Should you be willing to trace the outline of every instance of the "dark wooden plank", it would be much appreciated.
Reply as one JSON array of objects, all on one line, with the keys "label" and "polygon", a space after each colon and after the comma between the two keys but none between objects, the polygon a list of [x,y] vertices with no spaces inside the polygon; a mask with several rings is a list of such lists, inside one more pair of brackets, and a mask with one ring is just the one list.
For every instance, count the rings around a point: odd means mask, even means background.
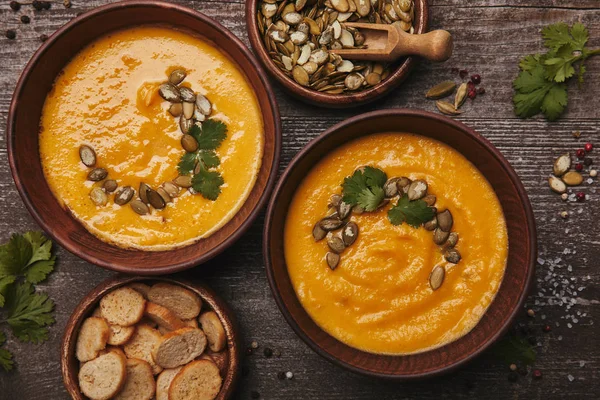
[{"label": "dark wooden plank", "polygon": [[[422,383],[398,384],[376,381],[348,373],[324,361],[295,336],[277,309],[267,284],[261,250],[262,216],[233,248],[206,265],[190,271],[187,276],[205,280],[230,303],[237,315],[247,344],[256,339],[262,347],[244,361],[248,373],[241,382],[238,398],[249,399],[251,390],[258,390],[264,399],[383,399],[402,398],[437,399],[441,398],[474,399],[579,399],[600,397],[599,364],[600,332],[595,320],[600,314],[600,270],[596,267],[600,254],[599,223],[600,187],[596,182],[587,189],[592,196],[589,202],[582,204],[566,204],[549,191],[545,183],[554,156],[581,146],[586,140],[598,141],[600,130],[600,106],[597,89],[600,79],[600,60],[590,61],[584,91],[571,86],[569,111],[559,122],[551,124],[542,119],[523,121],[514,117],[511,104],[511,82],[517,72],[516,65],[519,57],[542,49],[539,31],[547,23],[583,21],[591,30],[591,45],[600,46],[600,5],[597,0],[432,0],[432,27],[450,29],[456,38],[455,56],[448,62],[438,65],[423,63],[401,88],[377,103],[354,110],[328,110],[306,105],[289,97],[277,86],[276,93],[280,104],[285,135],[281,170],[302,147],[322,131],[352,115],[376,109],[402,107],[434,110],[434,105],[422,95],[431,85],[449,77],[451,66],[465,68],[482,74],[487,94],[467,107],[468,111],[460,120],[478,131],[502,150],[524,182],[535,210],[539,233],[540,257],[545,264],[538,266],[536,286],[527,302],[538,311],[535,320],[519,319],[533,324],[539,346],[536,367],[544,372],[543,381],[532,381],[531,374],[514,383],[507,381],[507,367],[489,352],[462,369],[448,376]],[[10,340],[6,347],[14,352],[19,364],[15,373],[0,373],[0,399],[67,399],[62,384],[58,361],[58,347],[67,318],[79,299],[93,287],[111,274],[84,262],[59,248],[59,266],[49,281],[41,286],[57,303],[57,324],[50,330],[50,340],[42,345],[26,345]],[[80,12],[110,2],[103,0],[73,1],[73,8],[66,10],[56,3],[50,12],[32,12],[28,7],[14,14],[4,1],[0,6],[0,29],[17,28],[19,40],[0,39],[0,198],[0,241],[6,241],[11,233],[37,228],[21,202],[10,176],[6,154],[4,132],[10,98],[20,72],[39,44],[39,34],[50,34]],[[179,1],[213,17],[230,29],[247,44],[243,1],[222,0],[204,1]],[[568,311],[565,305],[548,305],[554,281],[563,288],[565,279],[574,286],[576,304]],[[281,357],[265,358],[261,352],[265,346],[281,351]],[[279,371],[294,371],[295,379],[281,381],[276,377]],[[20,13],[34,17],[30,26],[18,23]],[[564,209],[570,210],[573,218],[564,221],[558,215]],[[544,334],[540,329],[547,323],[553,324],[552,333]],[[584,135],[579,141],[571,137],[572,130],[580,130]],[[549,272],[558,274],[546,280]]]}]

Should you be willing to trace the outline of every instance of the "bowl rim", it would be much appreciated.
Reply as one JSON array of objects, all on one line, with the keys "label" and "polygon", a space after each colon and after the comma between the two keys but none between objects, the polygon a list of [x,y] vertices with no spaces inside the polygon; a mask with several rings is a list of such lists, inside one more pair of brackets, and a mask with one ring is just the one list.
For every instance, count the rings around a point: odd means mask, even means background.
[{"label": "bowl rim", "polygon": [[[357,115],[347,119],[331,127],[309,142],[290,162],[277,183],[267,209],[263,233],[263,255],[268,280],[271,291],[280,311],[294,332],[315,352],[332,363],[340,366],[354,373],[382,379],[400,381],[417,380],[442,375],[455,370],[473,360],[490,347],[509,330],[526,300],[534,280],[537,249],[537,230],[533,210],[525,189],[520,179],[508,161],[491,142],[473,129],[460,122],[442,115],[420,110],[398,108],[394,109],[378,110]],[[511,310],[503,325],[478,348],[468,356],[451,364],[435,369],[419,373],[399,375],[377,372],[355,366],[331,355],[305,333],[287,308],[281,294],[277,288],[277,282],[273,270],[273,263],[270,256],[271,238],[271,229],[278,200],[289,177],[300,161],[310,153],[321,143],[339,131],[355,123],[377,118],[390,117],[416,117],[430,119],[450,126],[475,140],[487,150],[500,164],[514,186],[519,197],[525,214],[527,224],[530,229],[528,236],[531,246],[527,276],[515,307]],[[340,341],[329,334],[319,327],[320,332],[332,337],[336,342]],[[436,349],[441,349],[455,342],[451,342]],[[472,330],[464,336],[471,334]],[[403,357],[402,355],[392,357]]]},{"label": "bowl rim", "polygon": [[90,316],[90,311],[97,306],[101,298],[108,293],[131,283],[151,280],[180,286],[193,291],[202,299],[203,305],[208,304],[212,310],[217,314],[225,330],[228,341],[227,346],[229,355],[227,369],[227,376],[223,377],[223,385],[216,399],[229,399],[235,391],[240,378],[242,357],[241,346],[241,338],[242,334],[236,318],[228,304],[205,283],[172,277],[128,276],[120,274],[104,280],[88,292],[75,307],[67,320],[61,340],[59,352],[61,374],[63,379],[63,384],[69,395],[74,398],[70,385],[79,388],[78,380],[73,380],[69,363],[69,358],[75,356],[75,349],[77,329],[85,319]]},{"label": "bowl rim", "polygon": [[[276,182],[281,155],[282,137],[282,129],[280,112],[273,89],[264,70],[245,44],[232,32],[215,20],[193,9],[164,1],[156,0],[125,0],[97,7],[76,17],[55,31],[36,51],[24,68],[17,82],[10,104],[7,119],[7,127],[5,136],[10,170],[18,192],[28,211],[38,225],[54,240],[70,252],[90,263],[113,271],[131,274],[160,275],[174,273],[195,267],[217,256],[237,241],[250,227],[265,206]],[[274,150],[270,174],[265,184],[265,188],[247,217],[234,232],[210,250],[188,261],[171,264],[164,267],[140,270],[120,265],[89,254],[80,247],[71,242],[61,240],[50,225],[45,223],[32,203],[18,170],[15,157],[16,119],[17,104],[34,68],[38,65],[41,58],[58,39],[68,34],[73,28],[82,23],[91,20],[104,13],[126,8],[140,8],[138,7],[167,8],[199,20],[220,32],[235,44],[238,49],[254,67],[269,100],[274,128],[273,146]],[[198,240],[189,245],[168,250],[166,252],[198,245]],[[141,252],[155,252],[136,249]],[[224,53],[236,63],[228,53]]]},{"label": "bowl rim", "polygon": [[[418,58],[414,56],[405,57],[393,71],[387,79],[368,89],[355,93],[343,95],[339,94],[329,94],[307,89],[292,80],[277,68],[269,57],[261,40],[256,19],[256,15],[260,0],[246,0],[246,29],[251,46],[260,62],[273,78],[295,97],[311,104],[334,108],[354,108],[377,100],[387,95],[391,91],[400,86],[418,63]],[[420,23],[415,31],[416,34],[422,34],[429,31],[429,5],[427,0],[414,0],[419,10],[415,19]]]}]

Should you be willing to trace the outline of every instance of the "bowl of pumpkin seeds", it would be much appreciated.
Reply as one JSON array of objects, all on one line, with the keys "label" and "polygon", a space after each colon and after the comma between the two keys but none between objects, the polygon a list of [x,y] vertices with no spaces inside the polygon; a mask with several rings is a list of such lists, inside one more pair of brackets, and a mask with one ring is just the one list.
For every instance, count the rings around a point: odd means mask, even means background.
[{"label": "bowl of pumpkin seeds", "polygon": [[398,24],[405,31],[412,34],[421,34],[428,31],[428,6],[426,0],[249,0],[246,4],[246,16],[249,39],[256,55],[270,74],[294,96],[313,104],[336,108],[352,107],[367,103],[382,97],[398,86],[406,79],[416,62],[415,57],[406,57],[392,63],[352,60],[345,59],[334,52],[341,49],[366,49],[364,33],[346,24],[353,22],[380,24]]}]

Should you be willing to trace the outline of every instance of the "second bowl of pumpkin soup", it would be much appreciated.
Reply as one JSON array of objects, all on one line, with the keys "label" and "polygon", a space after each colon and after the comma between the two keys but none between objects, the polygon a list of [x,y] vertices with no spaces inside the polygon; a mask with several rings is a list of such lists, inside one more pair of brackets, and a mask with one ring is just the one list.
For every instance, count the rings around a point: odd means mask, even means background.
[{"label": "second bowl of pumpkin soup", "polygon": [[[280,307],[296,332],[322,355],[355,371],[378,376],[402,378],[423,376],[457,366],[489,345],[505,328],[524,298],[531,276],[535,251],[535,230],[527,199],[518,180],[506,162],[491,145],[461,124],[423,112],[396,110],[365,114],[336,126],[311,143],[291,164],[278,187],[270,205],[265,233],[265,254],[270,283]],[[515,244],[516,233],[524,233],[528,240]],[[519,278],[518,286],[502,284],[503,280]],[[498,306],[508,301],[511,307]],[[514,219],[517,211],[523,219]]]}]

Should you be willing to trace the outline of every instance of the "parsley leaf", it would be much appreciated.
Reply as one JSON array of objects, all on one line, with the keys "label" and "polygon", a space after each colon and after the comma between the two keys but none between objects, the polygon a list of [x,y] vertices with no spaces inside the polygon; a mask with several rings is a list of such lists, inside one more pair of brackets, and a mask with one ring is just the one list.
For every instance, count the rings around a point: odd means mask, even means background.
[{"label": "parsley leaf", "polygon": [[492,349],[492,354],[508,364],[520,362],[527,365],[535,363],[536,357],[536,353],[531,344],[524,338],[513,334],[509,334],[496,344]]},{"label": "parsley leaf", "polygon": [[[45,279],[48,274],[53,270],[54,264],[51,253],[52,247],[52,242],[45,237],[41,232],[28,232],[23,235],[13,234],[8,244],[0,246],[0,279],[9,276],[25,275],[26,279],[33,283],[37,283]],[[0,280],[0,295],[2,290],[2,280]]]},{"label": "parsley leaf", "polygon": [[216,167],[220,165],[220,160],[218,156],[215,151],[211,150],[202,150],[198,152],[198,158],[203,164],[207,169]]},{"label": "parsley leaf", "polygon": [[345,178],[342,185],[343,191],[343,201],[351,205],[359,205],[366,211],[374,211],[385,197],[385,193],[383,187],[387,180],[387,176],[385,172],[377,168],[367,166],[362,169],[357,169],[352,176]]},{"label": "parsley leaf", "polygon": [[548,49],[557,51],[562,45],[572,42],[571,36],[569,32],[569,28],[567,24],[563,22],[550,25],[542,29],[542,36],[544,39],[544,44]]},{"label": "parsley leaf", "polygon": [[178,165],[178,170],[179,174],[184,175],[186,175],[192,172],[195,166],[196,160],[197,158],[196,153],[190,153],[186,152],[182,157]]},{"label": "parsley leaf", "polygon": [[220,187],[225,183],[220,173],[216,171],[209,171],[204,168],[201,168],[198,174],[195,174],[192,179],[192,188],[206,198],[213,201],[217,199],[217,198],[221,192]]},{"label": "parsley leaf", "polygon": [[[13,369],[14,362],[12,360],[13,356],[12,355],[9,351],[4,349],[0,349],[0,366],[7,372]],[[0,346],[2,346],[6,341],[6,337],[4,333],[0,331]]]},{"label": "parsley leaf", "polygon": [[23,235],[13,234],[10,240],[7,244],[0,246],[0,276],[13,275],[19,274],[23,268],[27,265],[33,254],[32,245]]},{"label": "parsley leaf", "polygon": [[197,140],[199,149],[204,150],[214,150],[218,148],[226,137],[227,127],[222,121],[208,119],[202,123],[201,131],[197,125],[193,126],[189,133],[191,135]]},{"label": "parsley leaf", "polygon": [[17,277],[13,275],[9,275],[2,278],[0,278],[0,307],[3,307],[5,303],[6,292],[8,288],[11,284],[15,282]]},{"label": "parsley leaf", "polygon": [[10,288],[7,294],[6,307],[8,311],[8,317],[6,321],[11,328],[14,335],[22,341],[27,342],[38,343],[47,340],[48,331],[47,327],[55,322],[54,318],[51,313],[54,308],[54,302],[44,293],[37,293],[32,285],[27,282],[23,282]]},{"label": "parsley leaf", "polygon": [[566,107],[568,99],[567,89],[565,83],[560,85],[553,85],[547,93],[544,98],[541,106],[541,110],[546,116],[548,120],[553,121],[559,118],[563,112]]},{"label": "parsley leaf", "polygon": [[388,211],[388,218],[393,225],[400,225],[405,222],[416,229],[422,224],[432,219],[435,215],[435,211],[426,204],[423,200],[418,200],[410,201],[407,195],[405,195],[398,200],[397,204]]}]

